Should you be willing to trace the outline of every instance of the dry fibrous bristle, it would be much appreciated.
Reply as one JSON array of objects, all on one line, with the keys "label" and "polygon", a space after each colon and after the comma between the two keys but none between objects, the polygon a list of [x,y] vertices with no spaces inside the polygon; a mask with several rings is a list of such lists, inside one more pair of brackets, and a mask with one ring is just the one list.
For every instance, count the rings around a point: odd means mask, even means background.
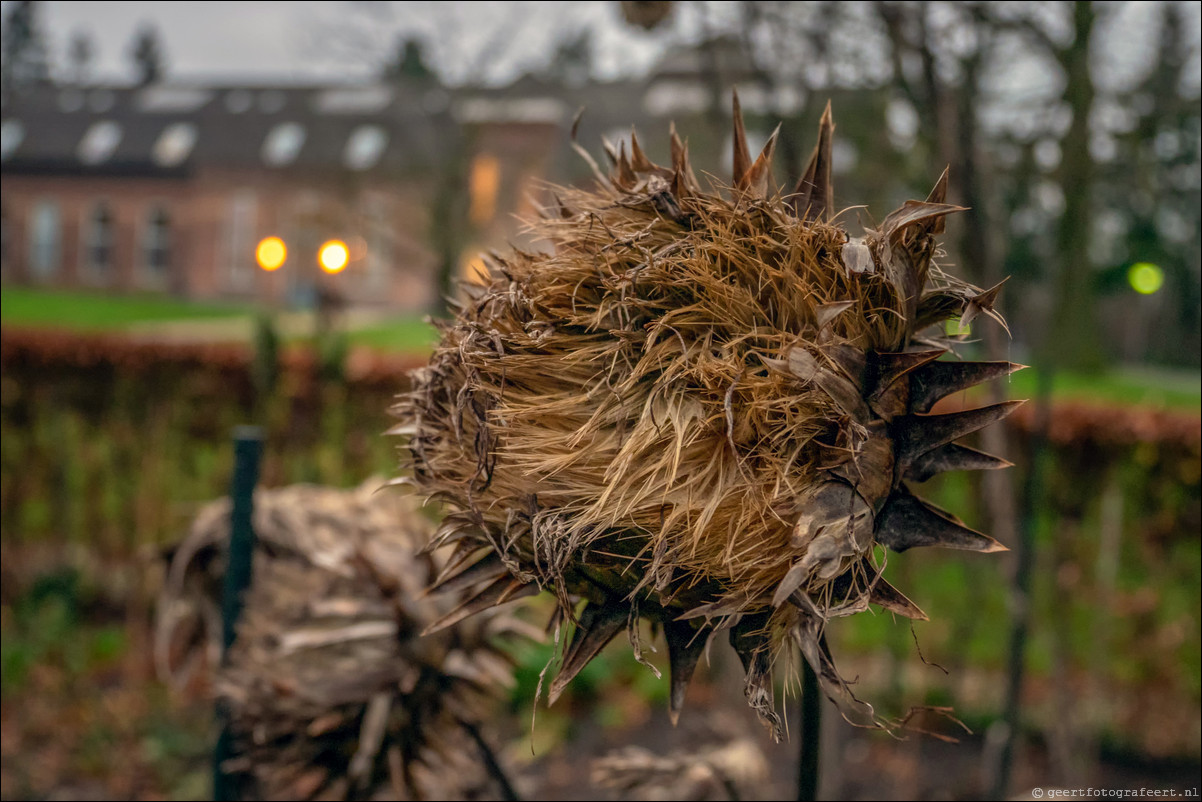
[{"label": "dry fibrous bristle", "polygon": [[992,552],[1002,545],[915,497],[907,486],[947,470],[999,468],[1009,463],[955,442],[1009,413],[1012,403],[941,415],[931,411],[937,400],[1020,366],[955,361],[951,341],[929,328],[952,318],[993,317],[998,287],[983,291],[944,272],[936,262],[936,238],[957,206],[946,204],[946,171],[925,200],[909,202],[854,238],[839,222],[830,175],[834,122],[827,106],[817,144],[799,185],[785,194],[771,183],[775,135],[753,160],[736,101],[732,185],[703,189],[690,166],[687,145],[671,130],[671,167],[653,165],[632,133],[630,147],[608,148],[613,169],[593,189],[555,188],[553,203],[531,227],[545,248],[489,255],[489,283],[471,290],[398,409],[418,491],[445,501],[449,511],[434,545],[454,545],[466,569],[451,584],[478,588],[467,612],[541,589],[555,593],[563,619],[573,624],[551,700],[599,650],[625,628],[636,650],[639,618],[660,623],[669,645],[672,716],[677,716],[700,652],[719,630],[727,629],[747,671],[747,699],[779,736],[770,675],[783,643],[794,641],[849,720],[883,724],[840,678],[820,636],[828,620],[877,605],[906,616],[926,617],[911,601],[884,581],[880,545],[897,552],[921,544]]},{"label": "dry fibrous bristle", "polygon": [[214,670],[213,691],[228,711],[235,756],[223,768],[235,778],[243,798],[277,799],[424,798],[476,798],[498,794],[497,780],[481,766],[477,724],[491,713],[490,693],[512,681],[512,667],[492,639],[519,623],[502,613],[474,619],[432,637],[420,637],[421,630],[449,609],[451,598],[420,595],[439,568],[434,556],[421,553],[434,528],[411,498],[378,491],[378,480],[348,491],[305,484],[256,492],[253,524],[257,537],[252,579],[232,647],[220,661],[222,579],[229,535],[230,504],[226,498],[203,507],[171,563],[166,591],[160,603],[156,655],[163,674],[181,680],[185,662],[207,657]]},{"label": "dry fibrous bristle", "polygon": [[620,793],[623,797],[653,800],[732,800],[761,797],[770,774],[770,765],[762,751],[751,738],[738,738],[723,743],[702,745],[689,749],[661,755],[640,747],[627,747],[607,754],[591,762],[590,778],[595,785]]}]

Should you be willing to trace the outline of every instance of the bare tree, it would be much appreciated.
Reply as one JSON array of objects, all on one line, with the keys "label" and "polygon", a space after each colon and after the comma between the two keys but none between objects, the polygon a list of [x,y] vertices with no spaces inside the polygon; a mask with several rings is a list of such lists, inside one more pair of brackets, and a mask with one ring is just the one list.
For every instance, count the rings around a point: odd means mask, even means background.
[{"label": "bare tree", "polygon": [[161,40],[157,31],[153,26],[147,24],[140,27],[131,44],[129,54],[135,68],[137,85],[143,86],[157,83],[164,77],[165,69],[165,57]]},{"label": "bare tree", "polygon": [[71,38],[68,49],[68,80],[73,84],[80,86],[86,85],[90,82],[95,53],[94,43],[92,37],[84,31],[76,31]]},{"label": "bare tree", "polygon": [[39,17],[39,4],[30,0],[23,0],[12,4],[4,20],[2,40],[0,44],[0,89],[5,93],[46,82],[50,79],[49,59]]}]

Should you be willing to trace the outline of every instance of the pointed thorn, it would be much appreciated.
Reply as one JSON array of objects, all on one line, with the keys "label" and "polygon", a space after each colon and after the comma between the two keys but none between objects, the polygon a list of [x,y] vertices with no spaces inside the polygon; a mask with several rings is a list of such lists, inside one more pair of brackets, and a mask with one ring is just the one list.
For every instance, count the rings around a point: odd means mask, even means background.
[{"label": "pointed thorn", "polygon": [[913,325],[913,331],[918,332],[930,326],[944,321],[962,314],[965,304],[965,299],[959,294],[943,291],[936,291],[925,294],[918,304]]},{"label": "pointed thorn", "polygon": [[449,613],[428,626],[423,632],[423,636],[448,628],[473,615],[508,601],[537,594],[539,589],[536,583],[526,583],[508,576],[502,576],[487,586],[477,594],[461,604]]},{"label": "pointed thorn", "polygon": [[453,514],[447,516],[436,532],[431,544],[433,548],[426,547],[431,552],[444,545],[455,542],[454,549],[437,575],[441,578],[465,566],[475,558],[479,557],[482,547],[479,541],[463,539],[467,534],[475,534],[474,526],[469,522],[460,521],[455,522]]},{"label": "pointed thorn", "polygon": [[911,494],[905,487],[901,486],[891,496],[878,519],[878,526],[875,537],[877,542],[896,552],[902,552],[910,548],[934,546],[984,552],[1006,551],[1006,547],[994,539],[967,527],[956,517],[933,506]]},{"label": "pointed thorn", "polygon": [[444,570],[442,574],[423,591],[423,596],[438,592],[451,593],[459,591],[485,581],[493,581],[507,574],[508,570],[497,553],[489,552],[485,557],[468,566],[460,565],[451,570]]},{"label": "pointed thorn", "polygon": [[674,122],[670,126],[670,142],[673,178],[671,188],[673,195],[678,199],[686,196],[695,192],[698,186],[696,178],[692,171],[689,161],[687,145],[682,141],[676,131]]},{"label": "pointed thorn", "polygon": [[778,607],[789,599],[813,570],[815,565],[799,559],[788,571],[778,585],[771,602],[773,607]]},{"label": "pointed thorn", "polygon": [[921,609],[903,594],[887,582],[880,576],[873,583],[869,596],[869,602],[880,606],[887,610],[911,619],[925,621],[930,619]]},{"label": "pointed thorn", "polygon": [[616,165],[617,171],[617,182],[623,189],[633,189],[638,182],[638,178],[633,169],[627,154],[625,141],[621,141],[620,146],[618,160]]},{"label": "pointed thorn", "polygon": [[946,202],[948,189],[950,166],[947,166],[942,173],[926,199],[926,203],[941,204]]},{"label": "pointed thorn", "polygon": [[992,309],[1003,287],[1010,280],[1008,276],[992,287],[979,293],[972,298],[971,301],[986,309]]},{"label": "pointed thorn", "polygon": [[903,206],[892,212],[882,222],[880,230],[892,246],[899,244],[907,233],[916,229],[927,235],[935,234],[942,230],[944,216],[968,210],[966,207],[942,203],[924,202],[909,200]]},{"label": "pointed thorn", "polygon": [[1013,373],[1026,366],[1003,361],[984,362],[933,361],[916,368],[910,375],[910,395],[909,404],[911,412],[926,413],[941,399],[951,394],[990,380]]},{"label": "pointed thorn", "polygon": [[779,123],[747,174],[740,188],[749,190],[754,194],[760,197],[766,197],[772,176],[772,161],[776,144],[781,128]]},{"label": "pointed thorn", "polygon": [[673,170],[679,170],[683,165],[684,145],[677,132],[674,123],[670,123],[670,151]]},{"label": "pointed thorn", "polygon": [[879,395],[900,378],[937,359],[948,351],[945,349],[934,349],[930,350],[894,353],[878,352],[870,358],[870,380],[872,381],[873,395]]},{"label": "pointed thorn", "polygon": [[738,187],[744,184],[747,174],[751,167],[751,159],[747,142],[742,112],[737,90],[732,90],[733,134],[733,174],[732,185]]},{"label": "pointed thorn", "polygon": [[893,424],[898,463],[905,469],[920,456],[1002,419],[1015,410],[1024,401],[1007,401],[972,410],[938,415],[909,415],[896,419]]},{"label": "pointed thorn", "polygon": [[571,219],[575,214],[556,193],[552,193],[558,213],[561,219]]},{"label": "pointed thorn", "polygon": [[610,163],[611,168],[616,168],[618,163],[618,155],[617,150],[609,139],[603,135],[601,139],[602,141],[602,147],[608,160]]},{"label": "pointed thorn", "polygon": [[[945,203],[947,196],[948,185],[949,165],[943,172],[926,199],[926,203],[941,204]],[[938,236],[944,233],[946,225],[946,217],[940,217],[936,219],[931,231],[931,234]]]},{"label": "pointed thorn", "polygon": [[576,142],[578,138],[578,130],[583,114],[585,110],[585,106],[581,106],[576,112],[573,118],[570,133],[570,139],[572,142]]},{"label": "pointed thorn", "polygon": [[1012,463],[1002,458],[964,446],[950,443],[919,456],[905,471],[905,478],[924,483],[938,473],[961,470],[992,470],[1012,467]]},{"label": "pointed thorn", "polygon": [[631,159],[633,169],[638,172],[651,173],[662,173],[663,169],[651,162],[641,148],[637,140],[637,136],[634,128],[632,126],[630,139],[631,145]]},{"label": "pointed thorn", "polygon": [[752,602],[749,598],[743,596],[729,597],[730,596],[696,607],[681,614],[674,620],[685,621],[703,617],[708,618],[728,616],[736,614]]},{"label": "pointed thorn", "polygon": [[819,124],[819,138],[805,171],[794,190],[791,202],[796,213],[805,221],[821,220],[833,212],[833,188],[831,180],[832,149],[834,126],[830,100],[828,100]]},{"label": "pointed thorn", "polygon": [[835,318],[855,305],[856,301],[843,301],[831,303],[821,305],[815,308],[816,325],[819,331],[825,329]]},{"label": "pointed thorn", "polygon": [[571,643],[560,669],[549,690],[548,704],[554,704],[570,681],[626,626],[630,611],[628,606],[614,602],[608,602],[604,604],[588,603],[582,612]]},{"label": "pointed thorn", "polygon": [[669,715],[674,726],[676,725],[683,705],[689,683],[708,640],[708,632],[706,627],[695,627],[687,622],[677,621],[667,621],[664,626],[668,648],[670,672],[670,686]]},{"label": "pointed thorn", "polygon": [[579,125],[585,110],[583,105],[576,113],[572,124],[570,136],[571,147],[586,163],[595,177],[603,184],[607,181],[607,178],[591,155],[584,147],[579,144],[577,137]]},{"label": "pointed thorn", "polygon": [[1004,319],[993,307],[1003,286],[1008,281],[1008,277],[993,287],[967,299],[960,321],[961,328],[967,326],[980,314],[984,313],[1001,325],[1008,335],[1011,333]]}]

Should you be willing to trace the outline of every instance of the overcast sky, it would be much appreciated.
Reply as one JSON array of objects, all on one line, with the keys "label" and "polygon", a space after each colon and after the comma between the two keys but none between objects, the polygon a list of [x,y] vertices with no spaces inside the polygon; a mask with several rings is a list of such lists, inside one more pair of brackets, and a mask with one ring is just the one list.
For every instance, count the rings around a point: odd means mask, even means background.
[{"label": "overcast sky", "polygon": [[463,64],[462,53],[491,52],[489,78],[500,81],[541,60],[558,38],[588,28],[594,32],[599,73],[607,76],[646,70],[667,44],[695,32],[695,10],[685,6],[667,30],[648,35],[621,22],[617,2],[517,2],[385,3],[314,0],[303,2],[110,2],[41,2],[42,21],[56,64],[64,63],[68,42],[76,32],[89,33],[95,44],[94,77],[121,81],[132,77],[128,54],[131,40],[140,25],[153,24],[164,43],[169,76],[179,79],[227,78],[295,81],[363,78],[374,71],[382,52],[387,52],[402,31],[424,35],[433,48],[432,58],[453,77],[478,65]]},{"label": "overcast sky", "polygon": [[[428,42],[430,59],[450,81],[507,81],[527,69],[543,65],[557,42],[587,29],[593,34],[596,73],[603,78],[646,71],[671,44],[696,40],[703,28],[721,31],[738,16],[737,2],[678,3],[671,21],[650,34],[623,23],[616,0],[584,2],[370,2],[366,0],[308,0],[304,2],[56,2],[45,0],[38,4],[54,63],[65,65],[68,42],[77,33],[88,33],[96,47],[92,79],[126,81],[133,78],[129,55],[131,39],[142,24],[154,25],[163,43],[169,80],[284,81],[356,81],[375,74],[402,34],[419,35]],[[1113,5],[1096,52],[1108,54],[1096,66],[1103,86],[1139,75],[1150,61],[1156,45],[1152,27],[1156,3],[1133,2]],[[998,84],[1010,84],[1020,97],[1055,88],[1044,64],[1007,63],[996,77]],[[1186,35],[1198,40],[1199,24],[1187,25]],[[1197,17],[1198,2],[1186,4]],[[1,2],[6,17],[11,3]]]}]

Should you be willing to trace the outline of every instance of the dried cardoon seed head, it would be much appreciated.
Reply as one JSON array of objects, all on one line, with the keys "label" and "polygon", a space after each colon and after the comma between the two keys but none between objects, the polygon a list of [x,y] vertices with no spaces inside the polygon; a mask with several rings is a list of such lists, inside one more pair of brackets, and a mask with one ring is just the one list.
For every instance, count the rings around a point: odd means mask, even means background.
[{"label": "dried cardoon seed head", "polygon": [[1015,364],[942,361],[951,343],[924,330],[953,316],[992,316],[997,287],[984,292],[944,273],[932,259],[946,216],[962,209],[946,203],[946,172],[925,200],[909,202],[854,239],[836,220],[830,174],[833,125],[829,107],[822,117],[817,145],[798,186],[785,195],[771,185],[775,134],[752,160],[735,98],[734,176],[728,190],[703,190],[690,168],[687,146],[671,131],[671,168],[651,164],[632,134],[630,149],[610,150],[612,169],[593,190],[561,188],[534,230],[551,250],[491,255],[489,283],[470,292],[397,410],[412,458],[412,480],[421,492],[447,501],[449,512],[435,543],[455,547],[446,583],[478,589],[451,619],[545,588],[576,626],[550,690],[551,700],[619,631],[629,629],[637,655],[637,620],[645,617],[663,626],[671,667],[671,712],[676,717],[702,648],[722,628],[744,661],[747,698],[778,735],[770,671],[781,644],[793,639],[848,719],[881,723],[841,680],[820,637],[827,620],[878,605],[908,617],[926,616],[883,579],[875,544],[897,551],[924,544],[991,552],[1003,547],[913,495],[906,485],[943,471],[1005,467],[1005,462],[955,441],[1008,414],[1012,403],[945,415],[928,414],[938,398],[1015,369]]},{"label": "dried cardoon seed head", "polygon": [[[214,679],[214,692],[228,709],[235,756],[225,768],[248,798],[272,799],[431,798],[473,798],[497,792],[497,778],[486,771],[478,750],[486,747],[476,726],[491,713],[490,692],[513,681],[509,659],[492,644],[493,636],[521,625],[501,613],[444,629],[438,637],[421,638],[421,631],[448,610],[450,599],[426,596],[421,592],[439,570],[435,559],[421,551],[433,528],[411,499],[378,491],[378,480],[349,491],[306,484],[256,492],[253,524],[257,537],[253,574],[235,639]],[[173,557],[159,613],[156,659],[165,678],[186,679],[186,664],[220,653],[220,605],[229,534],[230,502],[223,498],[204,507]]]}]

